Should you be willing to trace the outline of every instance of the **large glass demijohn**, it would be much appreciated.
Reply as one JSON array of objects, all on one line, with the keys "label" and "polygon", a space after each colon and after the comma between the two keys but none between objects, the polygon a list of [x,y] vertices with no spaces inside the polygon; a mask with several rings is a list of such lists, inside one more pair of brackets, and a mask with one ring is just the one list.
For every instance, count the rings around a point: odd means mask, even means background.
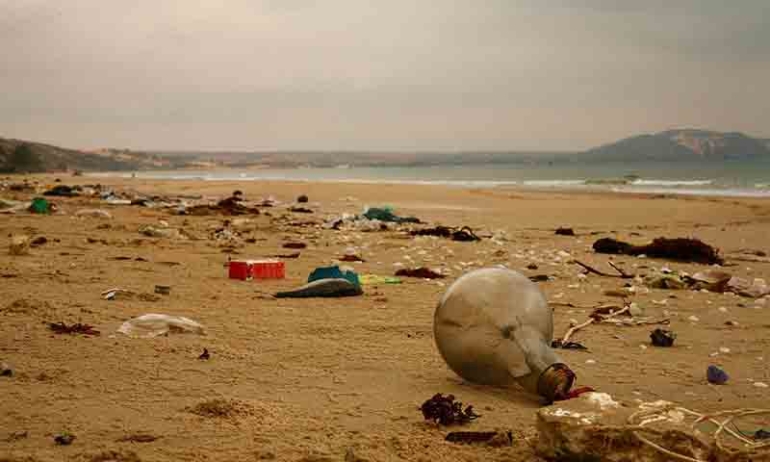
[{"label": "large glass demijohn", "polygon": [[465,379],[474,383],[503,386],[517,383],[529,392],[542,396],[549,402],[567,397],[575,376],[550,347],[553,333],[553,316],[545,297],[538,287],[521,273],[500,267],[475,270],[463,275],[448,288],[437,307],[434,318],[434,333],[436,343],[441,355],[452,370]]}]

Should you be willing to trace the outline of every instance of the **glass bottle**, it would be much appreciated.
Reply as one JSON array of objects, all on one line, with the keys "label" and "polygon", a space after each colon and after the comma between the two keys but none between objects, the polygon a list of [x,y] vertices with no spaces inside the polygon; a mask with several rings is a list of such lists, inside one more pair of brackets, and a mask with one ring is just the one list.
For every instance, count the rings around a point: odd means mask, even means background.
[{"label": "glass bottle", "polygon": [[463,275],[449,287],[439,303],[434,316],[434,333],[437,346],[444,360],[454,372],[470,382],[490,385],[505,386],[517,383],[529,392],[544,397],[549,403],[566,397],[576,376],[561,360],[550,346],[553,333],[553,316],[546,299],[538,287],[521,273],[501,267],[476,270]]}]

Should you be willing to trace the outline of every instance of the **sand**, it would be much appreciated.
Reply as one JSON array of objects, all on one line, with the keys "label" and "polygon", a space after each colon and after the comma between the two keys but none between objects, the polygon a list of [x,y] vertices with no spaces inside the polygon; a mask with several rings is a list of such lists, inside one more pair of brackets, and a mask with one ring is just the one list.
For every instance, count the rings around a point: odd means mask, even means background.
[{"label": "sand", "polygon": [[[316,183],[159,181],[99,178],[101,183],[156,194],[197,194],[224,197],[237,187],[249,198],[271,195],[288,205],[300,194],[308,194],[316,214],[287,214],[285,207],[275,207],[245,226],[244,235],[257,241],[237,247],[234,257],[255,258],[286,252],[283,242],[307,242],[298,259],[286,260],[286,280],[245,282],[227,279],[227,254],[208,234],[222,224],[223,216],[188,217],[136,206],[107,206],[92,198],[55,198],[64,214],[45,216],[26,214],[0,215],[0,360],[14,367],[13,377],[0,377],[0,461],[179,461],[243,461],[537,460],[529,446],[539,402],[515,387],[493,388],[465,383],[445,366],[433,343],[432,324],[434,307],[448,285],[467,270],[501,263],[525,273],[554,275],[557,280],[538,284],[553,303],[556,335],[562,335],[572,322],[586,319],[592,305],[617,301],[602,292],[621,288],[626,281],[592,275],[580,279],[580,269],[567,261],[573,257],[608,271],[607,256],[594,254],[590,245],[601,236],[644,243],[656,237],[697,237],[729,253],[744,249],[769,250],[770,202],[756,199],[685,198],[426,186]],[[652,319],[669,318],[678,336],[674,349],[648,348],[651,326],[627,327],[595,325],[578,332],[574,338],[590,350],[559,352],[578,375],[578,386],[592,386],[621,402],[666,399],[700,411],[758,407],[768,404],[768,392],[751,381],[769,382],[770,306],[733,295],[685,291],[643,290],[631,297]],[[364,296],[341,299],[273,299],[271,293],[303,284],[312,268],[332,263],[353,245],[367,262],[349,264],[359,272],[393,276],[397,264],[441,268],[450,275],[444,280],[409,279],[400,285],[366,286]],[[446,225],[469,225],[479,234],[498,237],[471,244],[432,238],[411,238],[400,232],[366,233],[291,226],[289,221],[321,220],[344,212],[357,213],[366,205],[389,204],[399,213]],[[417,407],[437,392],[453,395],[483,415],[463,430],[512,429],[515,445],[501,448],[458,446],[443,440],[449,430],[424,422]],[[116,332],[124,321],[147,312],[186,316],[205,325],[206,335],[176,334],[150,339],[129,338]],[[703,266],[629,257],[613,258],[628,271],[642,274],[666,267],[693,272]],[[114,286],[151,295],[156,284],[172,286],[170,295],[107,302],[99,293]],[[158,224],[161,219],[199,239],[146,238],[137,231],[142,224]],[[47,237],[49,242],[24,256],[7,255],[11,233]],[[47,322],[89,323],[101,332],[101,336],[56,335],[47,328]],[[770,264],[740,262],[725,269],[744,278],[770,278]],[[704,377],[708,364],[722,365],[732,377],[726,386],[710,386]],[[109,210],[113,219],[73,217],[76,210],[97,207]],[[63,431],[77,436],[71,446],[56,446],[52,438]],[[577,237],[554,236],[558,226],[574,227]],[[96,182],[93,178],[64,178],[67,184]],[[4,191],[0,197],[22,199],[33,196]],[[211,354],[209,361],[197,359],[205,347]]]}]

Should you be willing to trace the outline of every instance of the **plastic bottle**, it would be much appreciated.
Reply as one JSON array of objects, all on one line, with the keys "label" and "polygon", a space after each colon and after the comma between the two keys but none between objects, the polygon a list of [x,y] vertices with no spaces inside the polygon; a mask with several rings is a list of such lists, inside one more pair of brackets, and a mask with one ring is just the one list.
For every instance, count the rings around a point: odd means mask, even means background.
[{"label": "plastic bottle", "polygon": [[517,383],[529,392],[542,396],[549,402],[567,397],[575,376],[550,347],[553,331],[553,316],[544,296],[536,285],[521,273],[500,267],[480,269],[467,273],[452,284],[441,299],[434,316],[434,333],[437,346],[442,356],[451,369],[466,380],[481,384],[504,386]]}]

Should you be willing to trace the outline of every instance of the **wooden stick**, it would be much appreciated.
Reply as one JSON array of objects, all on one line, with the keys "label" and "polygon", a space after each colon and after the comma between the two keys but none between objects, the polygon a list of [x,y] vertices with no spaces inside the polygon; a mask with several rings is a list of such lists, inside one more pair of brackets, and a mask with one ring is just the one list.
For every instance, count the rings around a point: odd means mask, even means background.
[{"label": "wooden stick", "polygon": [[621,268],[611,261],[608,261],[608,264],[613,268],[619,273],[620,273],[621,277],[625,279],[631,279],[635,277],[635,275],[632,275],[627,273]]},{"label": "wooden stick", "polygon": [[628,274],[623,271],[611,263],[609,264],[618,271],[620,275],[607,274],[596,269],[578,260],[573,260],[574,263],[584,268],[590,273],[605,277],[620,278],[627,279],[635,277]]},{"label": "wooden stick", "polygon": [[589,318],[588,320],[580,324],[574,326],[569,329],[561,340],[562,344],[566,344],[569,340],[572,335],[579,330],[595,322],[593,318]]},{"label": "wooden stick", "polygon": [[[574,333],[581,329],[586,327],[597,321],[595,318],[590,318],[582,323],[571,327],[565,334],[561,341],[563,345],[566,344]],[[630,310],[630,305],[626,305],[626,306],[616,312],[605,316],[600,317],[599,323],[601,322],[627,312]]]}]

